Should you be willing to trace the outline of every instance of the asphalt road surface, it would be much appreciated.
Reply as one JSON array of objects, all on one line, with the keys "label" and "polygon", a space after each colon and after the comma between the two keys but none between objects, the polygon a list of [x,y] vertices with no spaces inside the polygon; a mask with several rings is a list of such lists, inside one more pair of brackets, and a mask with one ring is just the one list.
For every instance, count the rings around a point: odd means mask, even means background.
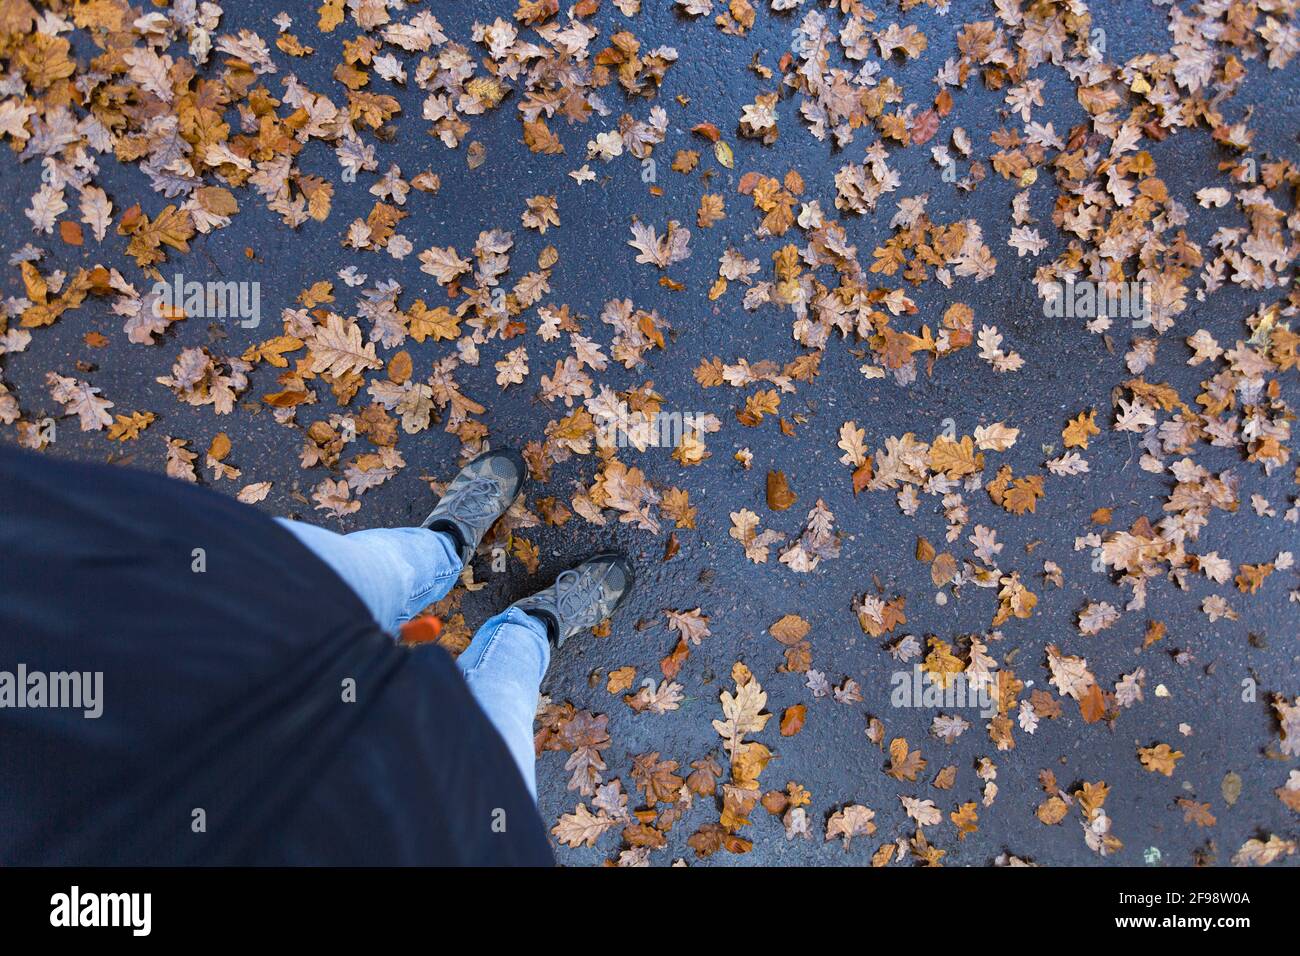
[{"label": "asphalt road surface", "polygon": [[[1004,851],[1045,864],[1187,864],[1202,850],[1223,864],[1247,838],[1272,832],[1295,840],[1298,820],[1273,794],[1295,761],[1275,760],[1277,730],[1268,695],[1300,693],[1299,614],[1280,578],[1235,605],[1241,619],[1210,624],[1198,604],[1217,588],[1198,578],[1186,594],[1155,578],[1147,606],[1086,643],[1089,666],[1108,686],[1140,664],[1147,669],[1146,698],[1113,726],[1083,724],[1075,708],[998,753],[979,722],[949,747],[927,735],[934,708],[891,708],[888,695],[896,662],[858,628],[851,602],[866,591],[907,594],[908,632],[945,637],[988,631],[997,592],[973,587],[940,605],[926,565],[913,559],[918,534],[940,543],[946,526],[936,498],[926,497],[916,518],[901,515],[891,493],[853,495],[835,444],[840,423],[855,419],[871,444],[908,431],[931,437],[951,418],[960,434],[1001,419],[1022,429],[1016,448],[999,458],[1020,472],[1040,468],[1069,416],[1093,406],[1108,420],[1112,388],[1125,378],[1123,329],[1113,354],[1077,320],[1045,318],[1031,280],[1037,263],[1005,246],[1015,185],[993,174],[972,194],[942,182],[926,148],[892,151],[905,196],[927,191],[934,220],[978,219],[999,262],[993,278],[949,293],[934,281],[910,291],[923,313],[936,318],[958,297],[1027,359],[1021,373],[999,376],[969,348],[905,386],[862,378],[852,343],[832,340],[817,378],[781,405],[784,417],[807,416],[791,436],[736,422],[737,390],[699,388],[691,372],[702,357],[789,360],[798,354],[786,312],[742,310],[734,293],[714,305],[703,294],[728,243],[766,261],[774,244],[753,241],[755,218],[735,189],[743,171],[798,172],[824,209],[834,209],[834,171],[864,148],[865,138],[841,152],[807,134],[790,99],[780,102],[782,137],[772,149],[732,135],[742,105],[767,88],[748,67],[755,53],[771,68],[789,46],[793,18],[762,11],[751,34],[738,38],[656,8],[630,23],[647,48],[666,42],[681,52],[658,95],[672,122],[658,156],[663,197],[652,195],[635,162],[597,164],[598,182],[582,186],[567,177],[592,130],[565,132],[569,157],[534,156],[522,144],[514,102],[474,120],[471,138],[486,146],[486,163],[476,170],[425,132],[417,90],[405,91],[397,137],[381,153],[409,174],[429,167],[443,178],[438,195],[412,194],[402,229],[416,244],[471,248],[479,231],[497,226],[516,232],[515,276],[551,241],[561,250],[548,298],[594,318],[608,299],[625,296],[671,321],[669,346],[630,371],[615,365],[597,379],[623,389],[649,380],[675,409],[716,413],[723,423],[705,463],[686,470],[661,450],[626,454],[659,487],[686,487],[699,510],[698,531],[679,531],[680,553],[663,561],[664,539],[614,523],[598,529],[580,519],[530,534],[542,551],[538,573],[478,571],[487,586],[463,601],[471,627],[588,553],[616,544],[635,556],[640,582],[608,638],[576,638],[555,657],[542,692],[609,716],[608,777],[629,778],[632,755],[654,751],[685,766],[720,746],[712,725],[733,664],[743,660],[767,689],[772,714],[800,701],[808,705],[807,727],[795,738],[758,734],[777,755],[762,776],[765,790],[797,781],[811,792],[815,839],[787,841],[779,820],[758,808],[747,831],[753,852],[696,861],[685,839],[718,810],[700,799],[651,860],[709,865],[864,864],[880,843],[915,832],[898,799],[900,792],[934,799],[944,811],[981,795],[974,764],[985,755],[997,765],[998,798],[964,840],[946,823],[931,833],[952,865],[987,865]],[[219,430],[230,435],[245,481],[274,481],[262,510],[317,520],[293,493],[308,494],[322,474],[299,469],[300,436],[252,409],[221,417],[180,403],[156,380],[187,344],[233,354],[278,331],[278,315],[302,289],[350,264],[428,297],[439,292],[412,255],[402,263],[342,248],[341,231],[370,208],[369,176],[346,188],[331,152],[314,144],[299,164],[339,184],[330,220],[291,231],[253,199],[234,221],[170,262],[188,278],[261,282],[263,327],[193,321],[174,324],[155,348],[130,345],[102,299],[37,332],[29,350],[4,362],[4,376],[30,418],[59,412],[43,382],[47,370],[89,379],[123,410],[150,409],[161,417],[137,443],[121,447],[65,422],[49,454],[162,469],[166,435],[184,437],[200,452]],[[1159,513],[1172,481],[1140,470],[1137,437],[1105,428],[1089,448],[1091,473],[1053,484],[1033,515],[1009,521],[978,492],[971,523],[992,518],[1012,565],[1036,573],[1046,559],[1064,569],[1065,589],[1042,588],[1034,617],[1004,626],[999,657],[1016,648],[1018,676],[1045,687],[1044,645],[1079,640],[1074,617],[1088,599],[1123,606],[1129,595],[1073,546],[1095,508],[1113,508],[1115,528]],[[845,535],[842,554],[809,575],[747,562],[728,534],[730,512],[749,507],[791,535],[815,499],[824,499]],[[426,514],[433,499],[421,476],[450,477],[459,445],[436,426],[399,444],[409,466],[397,478],[366,494],[359,514],[330,525],[342,530],[409,524]],[[679,675],[687,699],[670,715],[636,714],[605,689],[604,674],[630,663],[646,678],[676,642],[662,611],[702,607],[713,628]],[[465,392],[483,403],[493,443],[524,445],[557,413],[537,396],[536,379],[563,351],[528,335],[534,372],[526,385],[501,392],[489,359],[458,374]],[[1229,115],[1250,117],[1255,153],[1296,160],[1297,66],[1269,72],[1256,62]],[[703,191],[726,194],[730,218],[713,229],[693,229],[693,257],[671,271],[688,291],[671,292],[626,244],[630,220],[689,219]],[[1077,813],[1051,828],[1036,821],[1039,770],[1051,769],[1063,787],[1104,779],[1112,789],[1106,808],[1125,847],[1106,862],[1086,848]],[[1169,189],[1193,210],[1188,234],[1204,245],[1218,223],[1191,196],[1216,179],[1225,151],[1198,129],[1147,144]],[[1186,366],[1181,338],[1202,326],[1227,343],[1243,337],[1243,320],[1262,300],[1231,287],[1189,307],[1163,342],[1158,377],[1193,395],[1204,371]],[[1237,561],[1264,561],[1298,544],[1295,527],[1242,510],[1212,518],[1198,546]],[[811,697],[802,675],[778,671],[783,649],[765,630],[787,612],[811,622],[815,664],[834,684],[851,676],[866,699],[850,706]],[[1165,7],[1130,2],[1093,5],[1115,61],[1168,45]],[[955,24],[993,14],[984,4],[957,4],[945,18],[923,8],[902,16],[930,36],[929,51],[899,70],[910,100],[926,98],[930,77],[955,47]],[[6,153],[0,160],[5,257],[34,237],[22,212],[41,172]],[[701,148],[690,126],[713,121],[735,146],[735,167],[704,181],[666,169],[676,148]],[[915,787],[885,776],[886,756],[864,735],[869,715],[922,748],[931,765]],[[1195,460],[1216,471],[1229,467],[1282,512],[1295,492],[1289,466],[1268,477],[1232,450],[1201,448]],[[849,802],[875,808],[878,833],[846,850],[820,836],[826,814]],[[978,145],[1000,124],[1001,97],[972,78],[955,111]],[[577,803],[559,752],[539,758],[540,808],[548,826]],[[120,209],[137,200],[161,208],[141,172],[103,157],[99,180]],[[104,262],[125,268],[124,239],[75,248],[48,241],[43,270]],[[1066,131],[1084,117],[1061,71],[1044,70],[1053,77],[1035,119]],[[541,237],[518,227],[525,197],[556,194],[563,225]],[[848,239],[866,254],[889,234],[890,200],[875,215],[845,218]],[[274,36],[276,4],[229,4],[223,24]],[[1160,740],[1186,753],[1172,779],[1144,771],[1134,751]],[[790,512],[774,517],[763,504],[766,469],[783,469],[800,500]],[[546,493],[566,497],[592,476],[593,459],[581,456],[557,467]],[[329,75],[337,56],[321,52],[292,66],[305,84],[342,93]],[[466,42],[480,4],[434,5],[447,34]],[[589,849],[558,849],[561,863],[592,864],[618,855],[617,830]],[[1040,180],[1032,206],[1055,255],[1064,242],[1049,222],[1055,189]],[[1184,822],[1176,798],[1209,801],[1219,823],[1206,830]],[[418,369],[448,351],[450,343],[407,343]],[[1169,634],[1156,648],[1140,651],[1146,619],[1163,619]],[[959,769],[953,791],[929,788],[930,774],[951,763]],[[1241,798],[1228,807],[1219,792],[1225,773],[1241,775]],[[644,116],[648,104],[609,91],[612,109]],[[246,399],[274,390],[273,370],[260,367]],[[330,52],[304,8],[300,35]],[[594,18],[603,34],[622,19],[611,7]],[[5,271],[6,295],[22,294],[17,268]],[[95,329],[111,342],[92,351],[82,337]],[[732,459],[742,446],[754,453],[749,472]],[[1284,392],[1293,403],[1299,392],[1292,372]]]}]

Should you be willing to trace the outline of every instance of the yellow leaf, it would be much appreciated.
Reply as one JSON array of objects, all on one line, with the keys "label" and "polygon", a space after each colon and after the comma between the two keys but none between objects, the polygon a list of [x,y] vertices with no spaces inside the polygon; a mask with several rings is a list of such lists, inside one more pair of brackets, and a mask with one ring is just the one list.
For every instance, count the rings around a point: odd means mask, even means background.
[{"label": "yellow leaf", "polygon": [[958,442],[944,436],[937,437],[930,447],[929,465],[934,472],[944,474],[950,478],[957,478],[981,470],[983,465],[983,456],[975,454],[973,439],[968,434]]},{"label": "yellow leaf", "polygon": [[1148,771],[1160,773],[1171,778],[1177,761],[1185,755],[1180,751],[1173,750],[1166,744],[1162,743],[1153,747],[1145,748],[1138,748],[1138,753],[1141,763]]},{"label": "yellow leaf", "polygon": [[430,310],[422,300],[416,300],[408,311],[410,319],[410,333],[412,338],[421,343],[430,337],[435,341],[456,339],[459,335],[459,327],[460,319],[443,305]]},{"label": "yellow leaf", "polygon": [[318,10],[319,16],[318,27],[322,32],[330,33],[344,21],[344,0],[327,0]]},{"label": "yellow leaf", "polygon": [[1100,430],[1095,423],[1095,410],[1090,410],[1085,413],[1080,413],[1075,419],[1071,420],[1062,433],[1065,448],[1077,447],[1087,449],[1089,436],[1100,435]]},{"label": "yellow leaf", "polygon": [[151,412],[135,412],[128,416],[117,414],[114,424],[109,427],[108,436],[110,440],[122,442],[138,438],[141,432],[153,422],[156,416]]},{"label": "yellow leaf", "polygon": [[609,672],[607,683],[607,691],[612,694],[620,693],[630,688],[633,684],[635,678],[636,668],[632,666],[625,666]]}]

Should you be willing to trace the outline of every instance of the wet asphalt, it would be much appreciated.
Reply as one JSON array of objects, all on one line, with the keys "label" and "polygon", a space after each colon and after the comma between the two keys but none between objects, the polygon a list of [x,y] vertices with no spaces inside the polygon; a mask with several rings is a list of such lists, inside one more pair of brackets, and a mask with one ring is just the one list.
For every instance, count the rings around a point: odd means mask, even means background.
[{"label": "wet asphalt", "polygon": [[[1198,852],[1224,863],[1252,835],[1298,836],[1297,818],[1273,794],[1296,762],[1279,759],[1270,694],[1300,695],[1300,606],[1287,601],[1295,573],[1276,574],[1251,598],[1194,579],[1187,593],[1153,580],[1147,606],[1096,637],[1082,638],[1073,622],[1086,600],[1128,600],[1073,544],[1096,507],[1113,508],[1115,528],[1158,515],[1172,482],[1139,469],[1136,436],[1106,430],[1089,445],[1090,474],[1047,480],[1047,493],[1032,516],[1008,517],[979,493],[967,496],[972,521],[997,528],[1004,569],[1018,569],[1041,598],[1032,619],[1007,623],[992,651],[1033,687],[1046,687],[1045,644],[1083,655],[1106,687],[1141,665],[1147,670],[1146,701],[1122,713],[1115,726],[1084,725],[1073,706],[1032,736],[1016,730],[1016,749],[999,753],[972,712],[973,728],[949,747],[927,735],[934,710],[889,706],[893,659],[858,627],[851,605],[865,591],[907,595],[908,632],[945,638],[988,631],[996,592],[971,588],[941,606],[925,565],[912,558],[918,534],[939,545],[946,527],[937,499],[925,498],[916,518],[901,515],[890,493],[853,495],[835,440],[841,423],[855,419],[872,447],[908,430],[928,439],[952,419],[959,434],[1001,419],[1021,430],[1017,446],[995,458],[1024,474],[1058,453],[1065,420],[1089,406],[1107,421],[1112,389],[1126,377],[1127,329],[1116,329],[1113,354],[1077,320],[1045,319],[1031,281],[1035,267],[1065,246],[1048,219],[1056,191],[1043,175],[1030,195],[1049,249],[1038,261],[1006,246],[1014,186],[993,174],[971,195],[941,181],[925,147],[890,152],[903,184],[893,198],[927,192],[932,219],[976,218],[999,264],[993,279],[908,290],[932,320],[954,299],[965,302],[1027,360],[1023,372],[999,376],[969,348],[905,387],[861,377],[852,343],[832,341],[815,382],[782,399],[781,414],[806,418],[788,438],[769,420],[752,430],[734,420],[745,391],[699,388],[691,372],[702,357],[789,360],[797,355],[788,312],[741,310],[735,288],[714,304],[704,296],[728,243],[765,262],[779,243],[754,240],[757,217],[735,187],[744,171],[798,172],[825,210],[833,210],[835,169],[862,155],[868,136],[839,151],[807,134],[790,99],[780,103],[780,141],[770,149],[733,135],[742,104],[774,86],[748,69],[753,53],[774,69],[796,20],[761,9],[757,28],[741,39],[659,10],[630,22],[645,46],[672,44],[681,52],[657,100],[632,102],[610,89],[611,119],[561,132],[568,156],[535,156],[522,145],[514,99],[471,124],[488,157],[478,170],[425,133],[418,90],[404,90],[397,139],[380,147],[381,172],[394,160],[408,178],[427,167],[443,178],[437,196],[412,192],[400,230],[420,248],[453,245],[464,254],[484,228],[514,230],[511,278],[523,275],[548,243],[560,250],[547,298],[588,317],[582,331],[608,344],[610,330],[596,319],[606,300],[625,297],[671,322],[670,343],[632,371],[614,365],[597,380],[623,390],[649,381],[671,409],[714,413],[724,422],[703,465],[682,469],[663,448],[623,454],[658,486],[689,488],[699,529],[677,532],[680,553],[664,561],[665,538],[615,524],[597,529],[580,520],[527,534],[542,549],[539,572],[478,570],[487,586],[462,604],[471,627],[592,551],[620,546],[636,559],[639,586],[607,638],[574,639],[554,659],[542,692],[609,717],[608,773],[629,788],[632,755],[654,751],[685,766],[720,746],[712,726],[733,663],[743,661],[767,690],[773,719],[758,737],[776,753],[761,779],[765,790],[795,781],[811,791],[814,828],[843,803],[875,808],[878,833],[845,851],[838,842],[787,840],[777,818],[754,812],[749,855],[717,855],[704,864],[864,864],[879,844],[913,832],[898,795],[934,799],[944,813],[981,795],[974,763],[987,755],[997,766],[998,797],[963,841],[947,822],[927,832],[953,865],[986,865],[1004,851],[1045,864],[1096,864],[1074,813],[1052,828],[1036,821],[1039,770],[1050,769],[1064,788],[1102,779],[1112,788],[1106,807],[1124,847],[1110,864],[1189,864]],[[331,177],[337,188],[331,218],[290,231],[248,194],[233,226],[194,241],[192,254],[168,262],[188,278],[261,282],[262,328],[190,320],[173,326],[154,348],[129,345],[105,302],[94,300],[35,335],[27,353],[4,360],[4,376],[30,418],[58,412],[43,382],[46,370],[89,379],[123,411],[152,410],[160,419],[127,451],[66,421],[50,454],[162,469],[166,436],[186,437],[195,451],[225,430],[244,481],[274,481],[263,511],[312,517],[301,499],[324,475],[298,469],[299,435],[253,407],[224,418],[180,403],[157,381],[185,345],[234,355],[278,330],[277,314],[304,288],[346,266],[403,283],[402,302],[441,294],[412,255],[403,262],[340,247],[346,223],[370,210],[369,176],[343,187],[332,153],[315,143],[299,158],[302,171]],[[502,343],[484,348],[482,365],[457,372],[465,393],[484,404],[492,442],[522,446],[564,411],[540,400],[536,384],[568,347],[529,335],[530,379],[504,392],[493,381]],[[729,513],[747,507],[792,537],[818,497],[835,513],[843,553],[811,575],[747,562],[728,535]],[[398,443],[408,465],[399,477],[365,495],[359,515],[330,525],[342,531],[413,523],[434,500],[421,476],[450,478],[459,445],[437,426]],[[710,617],[712,632],[681,669],[686,700],[670,715],[636,714],[605,689],[604,674],[626,664],[659,679],[658,663],[676,644],[662,611],[699,607]],[[1269,72],[1256,60],[1241,93],[1224,106],[1229,118],[1249,117],[1257,155],[1296,160],[1297,66]],[[625,110],[643,118],[655,102],[669,110],[670,134],[657,150],[659,198],[630,159],[594,165],[599,181],[581,186],[564,174],[581,163],[583,143]],[[1243,318],[1265,299],[1228,288],[1204,303],[1193,301],[1163,342],[1152,378],[1194,395],[1205,370],[1188,367],[1182,338],[1203,327],[1225,343],[1243,336]],[[1170,191],[1192,210],[1188,234],[1203,245],[1228,214],[1195,208],[1195,190],[1225,183],[1214,167],[1226,154],[1200,130],[1148,146]],[[1243,508],[1235,515],[1214,514],[1197,547],[1239,562],[1263,562],[1300,543],[1294,527]],[[957,24],[993,15],[988,4],[956,4],[946,18],[919,9],[903,16],[931,39],[919,61],[889,67],[912,102],[929,98],[933,73],[954,49]],[[800,675],[781,672],[782,648],[765,630],[787,612],[810,621],[814,665],[833,683],[855,678],[866,700],[850,706],[812,698]],[[626,244],[632,215],[660,226],[673,217],[692,228],[692,258],[668,271],[687,291],[668,291]],[[1128,1],[1099,10],[1114,61],[1167,43],[1163,7]],[[0,157],[5,255],[34,237],[21,210],[39,183],[39,166]],[[1288,468],[1269,477],[1231,451],[1199,446],[1195,460],[1216,472],[1229,467],[1281,513],[1295,491]],[[931,765],[915,786],[884,775],[886,757],[864,734],[869,715],[920,748]],[[124,258],[125,240],[111,233],[102,246],[50,244],[42,268],[116,264],[143,289],[148,283]],[[985,154],[1002,99],[973,78],[946,125],[962,124]],[[343,97],[330,75],[344,31],[323,38],[304,22],[296,31],[319,52],[292,65],[303,82]],[[539,759],[540,807],[548,825],[577,802],[558,752]],[[151,213],[163,206],[137,170],[103,159],[100,180],[120,210],[139,199]],[[1034,115],[1066,131],[1084,118],[1062,73],[1048,68],[1047,106]],[[702,823],[717,821],[717,806],[698,800],[652,861],[696,860],[685,839]],[[519,226],[525,197],[556,194],[563,225],[540,236]],[[862,257],[889,234],[890,200],[875,215],[844,220]],[[594,474],[592,458],[574,458],[536,490],[565,499]],[[1171,779],[1145,772],[1135,750],[1159,740],[1186,753]],[[722,169],[688,130],[713,121],[735,148],[735,169]],[[765,509],[764,474],[783,469],[800,500],[782,515]],[[710,230],[694,228],[694,210],[703,191],[727,196],[728,218]],[[270,37],[277,7],[229,9],[222,26],[250,27]],[[617,855],[616,831],[591,849],[557,851],[561,863],[591,864]],[[450,36],[468,43],[471,5],[434,9]],[[1177,797],[1208,801],[1219,824],[1206,830],[1184,822]],[[709,180],[667,169],[677,148],[702,149]],[[775,732],[781,710],[802,701],[810,710],[804,731],[788,740]],[[1210,623],[1198,606],[1207,594],[1224,592],[1241,619]],[[449,351],[449,343],[406,343],[418,371]],[[1163,620],[1169,635],[1152,649],[1140,650],[1147,619]],[[276,390],[273,369],[258,368],[246,399]],[[1229,771],[1243,778],[1240,799],[1228,807],[1219,789]],[[1064,589],[1040,586],[1044,559],[1064,569]],[[934,771],[958,767],[952,791],[929,787]],[[603,33],[627,22],[610,6],[595,18]],[[111,344],[92,350],[82,341],[88,331],[104,332]],[[5,294],[22,293],[17,269],[5,270]],[[749,472],[732,459],[742,446],[754,453]],[[1300,393],[1292,373],[1283,392],[1294,405]]]}]

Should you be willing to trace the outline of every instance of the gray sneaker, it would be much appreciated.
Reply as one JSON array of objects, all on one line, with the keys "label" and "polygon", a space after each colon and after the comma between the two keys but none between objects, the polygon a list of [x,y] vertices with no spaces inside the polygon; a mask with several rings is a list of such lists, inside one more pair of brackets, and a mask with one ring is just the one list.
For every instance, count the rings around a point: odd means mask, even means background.
[{"label": "gray sneaker", "polygon": [[615,551],[596,555],[572,569],[561,572],[551,587],[516,602],[513,606],[547,621],[551,639],[558,647],[571,636],[610,617],[631,592],[635,578],[633,567],[625,556]]},{"label": "gray sneaker", "polygon": [[507,510],[522,491],[527,477],[527,466],[520,453],[512,448],[484,452],[465,465],[448,486],[442,498],[421,526],[432,530],[446,532],[456,539],[463,562],[468,565],[479,543],[492,524]]}]

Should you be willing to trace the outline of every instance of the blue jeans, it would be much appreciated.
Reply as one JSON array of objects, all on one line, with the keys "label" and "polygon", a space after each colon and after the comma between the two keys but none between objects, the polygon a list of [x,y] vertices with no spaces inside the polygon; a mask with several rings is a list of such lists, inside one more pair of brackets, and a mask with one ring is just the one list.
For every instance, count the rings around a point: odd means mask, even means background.
[{"label": "blue jeans", "polygon": [[[320,527],[283,519],[276,520],[339,575],[352,589],[386,630],[394,632],[423,608],[447,595],[462,570],[462,561],[450,536],[423,528],[371,529],[344,535]],[[518,766],[530,793],[536,798],[535,760],[533,730],[541,680],[549,665],[550,647],[545,625],[539,619],[511,607],[486,621],[456,662],[475,700],[503,739]]]}]

